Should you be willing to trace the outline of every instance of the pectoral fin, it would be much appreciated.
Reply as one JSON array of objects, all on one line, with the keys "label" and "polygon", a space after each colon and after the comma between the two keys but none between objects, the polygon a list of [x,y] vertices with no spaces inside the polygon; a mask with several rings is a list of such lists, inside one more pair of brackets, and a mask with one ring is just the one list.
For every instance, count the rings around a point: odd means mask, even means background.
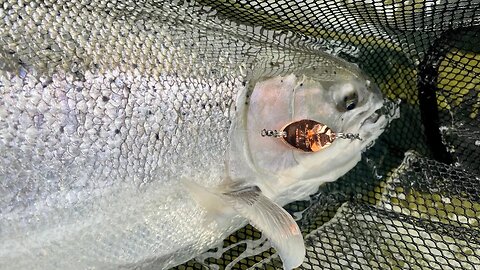
[{"label": "pectoral fin", "polygon": [[305,248],[303,238],[298,226],[293,218],[281,207],[262,194],[261,190],[258,187],[254,186],[227,192],[222,194],[226,201],[229,202],[238,213],[248,219],[252,225],[264,233],[270,241],[279,254],[283,262],[284,269],[289,270],[301,265],[305,256]]}]

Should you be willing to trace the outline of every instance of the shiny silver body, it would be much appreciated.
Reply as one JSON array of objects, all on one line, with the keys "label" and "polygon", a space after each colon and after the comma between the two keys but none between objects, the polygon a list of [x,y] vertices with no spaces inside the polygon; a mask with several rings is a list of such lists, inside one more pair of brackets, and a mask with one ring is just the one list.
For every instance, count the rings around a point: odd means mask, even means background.
[{"label": "shiny silver body", "polygon": [[[350,76],[363,78],[355,68],[322,53],[307,55],[298,52],[266,49],[273,45],[267,37],[254,40],[236,35],[231,24],[221,30],[196,19],[201,17],[194,8],[166,3],[139,6],[127,1],[113,5],[109,3],[76,1],[24,1],[17,3],[5,2],[0,8],[0,101],[0,269],[70,269],[167,268],[187,260],[221,241],[224,237],[248,221],[229,211],[223,219],[208,219],[208,210],[198,204],[183,187],[181,181],[192,181],[208,189],[220,188],[228,180],[240,179],[259,186],[269,198],[282,204],[311,194],[322,181],[308,182],[308,188],[293,179],[299,170],[287,172],[277,178],[269,171],[255,169],[259,157],[247,158],[257,150],[242,137],[251,130],[243,120],[249,111],[247,94],[254,88],[256,82],[301,69],[297,61],[302,58],[306,67],[319,66],[340,74],[327,76],[328,81],[341,81]],[[373,113],[382,103],[379,93],[366,91],[378,102],[367,111]],[[306,170],[317,178],[324,173],[308,165]],[[264,65],[280,55],[279,66],[273,68]],[[335,179],[353,166],[356,161],[335,173]],[[353,149],[356,160],[364,146]],[[290,197],[287,192],[293,187],[296,191]],[[360,125],[348,131],[359,130]]]}]

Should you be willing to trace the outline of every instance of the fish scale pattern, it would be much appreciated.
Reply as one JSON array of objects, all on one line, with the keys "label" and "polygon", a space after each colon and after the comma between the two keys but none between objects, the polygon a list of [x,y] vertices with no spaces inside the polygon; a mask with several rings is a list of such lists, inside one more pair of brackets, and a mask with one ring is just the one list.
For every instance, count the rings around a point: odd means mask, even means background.
[{"label": "fish scale pattern", "polygon": [[[112,205],[93,204],[88,206],[75,204],[86,197],[99,198],[111,196],[101,190],[114,184],[109,179],[130,179],[115,187],[119,197],[130,189],[150,187],[159,171],[158,160],[165,156],[177,157],[168,161],[177,171],[162,171],[166,174],[192,174],[191,170],[221,164],[227,141],[220,135],[230,127],[229,116],[234,89],[246,85],[248,81],[237,79],[258,60],[260,65],[278,67],[281,62],[293,61],[276,52],[280,49],[291,51],[295,59],[310,60],[319,52],[326,52],[355,63],[373,79],[387,99],[400,101],[400,116],[366,153],[356,167],[338,181],[322,185],[308,200],[291,203],[285,207],[296,219],[303,233],[308,254],[299,269],[480,269],[480,2],[475,0],[374,0],[368,1],[340,0],[297,1],[289,0],[182,0],[22,1],[0,0],[0,69],[10,72],[7,79],[0,80],[0,150],[6,150],[9,144],[33,143],[36,147],[22,149],[20,153],[0,151],[0,216],[0,235],[19,234],[35,226],[46,228],[52,223],[63,223],[68,229],[69,220],[89,217],[89,210],[101,214]],[[151,239],[168,239],[168,243],[191,240],[174,235],[162,236],[159,228],[176,218],[170,215],[154,220],[153,210],[164,206],[152,199],[137,209],[133,207],[137,200],[115,201],[115,209],[132,210],[131,216],[113,216],[105,231],[127,223],[129,231],[96,239],[83,227],[84,242],[98,241],[104,252],[114,245],[126,247],[114,254],[84,249],[85,257],[103,256],[106,262],[102,269],[155,269],[157,251],[170,246],[153,246]],[[175,268],[181,269],[280,269],[283,263],[260,232],[248,225],[226,237],[221,245]],[[198,157],[194,164],[179,166],[187,157],[172,155],[193,145],[203,146],[190,152]],[[71,148],[42,153],[46,144],[62,144],[68,139]],[[218,123],[215,130],[191,130],[197,122]],[[20,227],[9,221],[18,211],[27,211]],[[81,190],[74,195],[46,196],[53,190]],[[122,264],[122,258],[143,258],[141,265]],[[56,130],[54,138],[37,131],[42,125]],[[79,243],[68,243],[62,255],[66,257]],[[63,212],[61,205],[76,205],[76,212]],[[20,137],[8,137],[10,128],[22,131]],[[15,178],[34,179],[22,186],[14,182]],[[14,266],[0,264],[0,269],[23,268],[21,262]],[[42,212],[43,206],[35,201],[54,207],[54,212]],[[72,175],[73,182],[61,182],[61,175]],[[23,159],[31,156],[36,161],[29,168]],[[173,198],[152,191],[151,198]],[[21,89],[25,85],[24,96],[5,89]],[[138,227],[137,220],[149,220],[147,227]],[[158,133],[159,126],[172,126],[164,133]],[[181,115],[181,127],[170,124]],[[29,95],[29,89],[37,89],[41,96]],[[220,149],[214,159],[206,152]],[[207,138],[200,135],[203,131],[216,134]],[[64,119],[50,119],[50,115],[62,115]],[[61,167],[62,171],[50,171],[48,167]],[[56,267],[68,269],[70,261]],[[68,70],[70,75],[58,73],[59,69]],[[201,114],[187,115],[193,108]],[[195,222],[197,213],[187,213]],[[44,236],[52,239],[56,233],[50,232]],[[26,115],[24,111],[37,111],[35,115]],[[107,135],[111,140],[96,140]],[[64,111],[53,113],[50,107]],[[43,258],[47,253],[33,255]],[[95,113],[81,115],[87,110]]]},{"label": "fish scale pattern", "polygon": [[[202,213],[185,210],[183,214],[194,220],[178,221],[173,213],[158,215],[168,201],[185,200],[153,187],[161,179],[177,180],[207,167],[212,172],[223,170],[226,135],[231,124],[229,114],[234,93],[244,82],[239,80],[237,62],[229,55],[243,47],[241,39],[231,45],[232,40],[219,36],[211,40],[196,27],[187,23],[178,24],[174,20],[193,22],[188,13],[174,11],[187,8],[179,4],[146,3],[138,4],[132,1],[87,2],[75,1],[0,1],[0,226],[1,250],[0,269],[24,269],[34,266],[39,269],[82,267],[75,262],[95,263],[95,257],[103,259],[97,265],[105,269],[117,269],[119,265],[127,265],[135,258],[142,257],[145,262],[155,261],[155,256],[179,245],[202,238],[213,241],[209,235],[184,231],[177,237],[164,227],[186,227],[201,219]],[[12,250],[28,255],[28,259],[14,263],[7,253]],[[37,238],[20,244],[15,240],[28,238],[29,232],[41,232]],[[157,192],[140,198],[131,195],[139,190]],[[220,56],[211,50],[212,43],[225,47]],[[73,232],[80,236],[74,240],[57,241]],[[64,261],[55,263],[49,259],[55,256],[62,257]],[[148,196],[163,198],[154,202],[147,200]],[[83,255],[79,258],[69,256],[73,251]],[[96,249],[88,247],[91,242],[96,242]],[[197,52],[183,58],[186,51]],[[214,183],[218,178],[204,177]],[[220,80],[214,73],[223,72]],[[211,64],[204,64],[203,59],[209,59]]]},{"label": "fish scale pattern", "polygon": [[[478,156],[480,152],[480,118],[478,111],[480,104],[480,84],[478,77],[480,70],[480,3],[476,1],[389,1],[385,0],[363,1],[206,1],[198,2],[215,10],[218,17],[248,25],[294,33],[301,39],[357,64],[374,78],[387,98],[401,101],[401,116],[366,154],[361,163],[337,182],[325,184],[308,201],[296,202],[286,206],[302,227],[307,247],[307,258],[299,269],[480,269],[479,226],[480,209],[478,190],[480,185]],[[251,256],[249,245],[240,243],[260,240],[263,244],[269,245],[254,228],[248,226],[239,230],[224,241],[224,245],[177,268],[180,269],[277,269],[283,267],[274,250],[267,246]]]}]

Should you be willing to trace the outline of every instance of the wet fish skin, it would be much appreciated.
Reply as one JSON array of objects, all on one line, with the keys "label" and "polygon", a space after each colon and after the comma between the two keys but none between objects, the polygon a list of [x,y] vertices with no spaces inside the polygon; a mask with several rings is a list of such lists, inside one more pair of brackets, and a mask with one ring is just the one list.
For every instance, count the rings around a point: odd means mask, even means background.
[{"label": "wet fish skin", "polygon": [[206,56],[200,60],[194,55],[206,50],[209,41],[194,41],[201,33],[187,24],[178,24],[175,20],[188,15],[185,10],[166,20],[167,5],[152,7],[149,14],[124,16],[127,9],[102,7],[100,2],[64,1],[24,1],[22,5],[6,3],[0,8],[0,14],[7,15],[0,22],[0,195],[0,269],[83,269],[94,266],[104,269],[116,269],[121,265],[143,265],[154,259],[159,268],[171,266],[203,250],[221,236],[213,226],[202,231],[204,210],[193,207],[195,202],[184,192],[175,193],[179,178],[193,176],[207,186],[222,180],[230,117],[230,105],[242,82],[236,69],[222,64],[224,74],[214,76],[216,65],[220,65],[219,55]]},{"label": "wet fish skin", "polygon": [[[279,75],[258,65],[258,59],[281,55],[284,62],[274,68],[287,70],[303,57],[319,63],[327,62],[343,77],[357,74],[357,70],[349,70],[350,66],[324,55],[306,56],[298,52],[264,51],[265,40],[251,41],[202,23],[194,8],[159,2],[133,6],[127,1],[110,2],[56,1],[25,1],[16,3],[5,2],[0,11],[0,72],[0,269],[82,269],[93,267],[104,269],[133,268],[167,268],[183,262],[204,251],[247,222],[232,205],[221,209],[208,209],[208,203],[197,201],[180,182],[193,182],[208,190],[219,191],[224,200],[242,201],[223,188],[233,164],[244,155],[231,149],[233,144],[240,149],[248,148],[245,142],[232,142],[231,134],[242,134],[237,118],[242,112],[250,82]],[[260,187],[261,203],[272,201],[283,204],[311,193],[321,182],[309,182],[307,187],[293,197],[287,197],[289,185],[283,183],[280,191],[261,173],[252,169],[245,182],[248,187]],[[338,163],[338,174],[345,173],[353,164],[340,168],[344,164]],[[218,214],[210,220],[212,212]],[[359,150],[352,154],[359,157]]]},{"label": "wet fish skin", "polygon": [[[151,242],[138,245],[153,252],[159,249],[161,254],[175,251],[177,247],[203,238],[190,230],[201,225],[203,211],[188,214],[188,219],[178,219],[176,207],[183,212],[191,208],[192,200],[186,195],[174,195],[176,191],[174,187],[180,178],[194,176],[204,179],[203,184],[221,180],[226,138],[220,136],[226,133],[228,118],[219,108],[203,109],[203,104],[196,104],[197,114],[189,116],[175,113],[176,96],[172,99],[155,96],[145,99],[145,92],[163,92],[166,96],[168,90],[155,88],[144,89],[136,86],[133,78],[131,91],[118,98],[114,92],[109,95],[110,100],[106,103],[101,96],[95,99],[87,94],[87,110],[83,115],[78,108],[61,113],[62,101],[53,98],[44,112],[33,108],[34,115],[27,118],[29,102],[22,102],[22,92],[17,96],[15,88],[4,87],[12,91],[1,94],[18,97],[19,102],[9,98],[4,99],[8,116],[2,120],[9,127],[1,130],[5,142],[1,144],[2,156],[2,225],[3,251],[10,255],[23,250],[19,247],[25,244],[32,245],[30,252],[35,252],[35,246],[29,241],[59,241],[62,249],[72,254],[76,252],[66,247],[82,247],[82,242],[68,236],[76,225],[81,224],[88,232],[93,227],[102,235],[110,235],[102,240],[93,236],[97,234],[94,230],[89,237],[97,251],[103,249],[102,242],[115,242],[115,235],[127,237],[129,227],[144,227],[138,230],[147,235],[155,235]],[[25,243],[16,239],[26,234],[42,234],[49,230],[58,226],[64,230],[53,230],[56,237],[25,239]],[[64,87],[55,87],[58,81],[53,79],[52,86],[42,89],[42,97],[50,92],[63,94]],[[111,118],[102,107],[115,101],[120,105]],[[114,260],[119,264],[124,256],[126,265],[130,256],[139,256],[140,249],[132,254],[127,250]],[[44,266],[36,255],[30,263],[35,264],[41,269],[47,269],[51,267],[47,262]],[[164,229],[168,225],[172,228],[196,226],[176,233]],[[44,124],[36,128],[33,121],[39,115],[44,118]],[[106,80],[102,75],[90,77],[87,73],[86,80]],[[129,224],[124,228],[114,229],[116,223]],[[103,227],[96,224],[102,218],[108,219]],[[95,84],[99,91],[109,89],[101,84]],[[158,217],[154,214],[163,209],[167,212]],[[73,102],[77,107],[82,106],[83,100]],[[197,224],[192,222],[186,223],[189,219],[198,220]],[[95,113],[106,114],[99,119]],[[62,253],[53,255],[59,258],[66,254]],[[151,224],[141,224],[147,218]],[[26,80],[35,80],[27,74]],[[163,198],[151,203],[157,196]],[[212,237],[207,234],[203,237],[207,240]],[[65,260],[66,267],[73,263]],[[205,123],[199,126],[191,123]],[[204,168],[211,168],[202,174]],[[210,173],[218,177],[206,176]],[[117,243],[122,250],[122,243]],[[104,267],[110,267],[107,262]]]}]

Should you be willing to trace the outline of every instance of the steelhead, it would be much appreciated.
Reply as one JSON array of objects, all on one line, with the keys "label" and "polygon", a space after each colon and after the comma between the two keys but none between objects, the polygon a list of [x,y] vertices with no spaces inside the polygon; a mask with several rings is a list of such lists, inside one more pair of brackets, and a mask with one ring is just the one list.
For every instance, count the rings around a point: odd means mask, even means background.
[{"label": "steelhead", "polygon": [[281,46],[277,41],[281,33],[263,31],[261,35],[252,35],[258,30],[226,21],[213,25],[214,13],[193,6],[159,1],[135,3],[131,1],[48,1],[4,1],[0,7],[0,152],[0,269],[165,269],[182,263],[218,244],[228,235],[245,224],[251,223],[266,235],[280,254],[286,270],[301,265],[305,254],[302,236],[294,220],[281,206],[314,193],[322,183],[336,180],[356,165],[362,153],[384,130],[391,118],[382,109],[384,102],[378,89],[355,65],[317,50],[300,50],[294,37],[286,35]]}]

